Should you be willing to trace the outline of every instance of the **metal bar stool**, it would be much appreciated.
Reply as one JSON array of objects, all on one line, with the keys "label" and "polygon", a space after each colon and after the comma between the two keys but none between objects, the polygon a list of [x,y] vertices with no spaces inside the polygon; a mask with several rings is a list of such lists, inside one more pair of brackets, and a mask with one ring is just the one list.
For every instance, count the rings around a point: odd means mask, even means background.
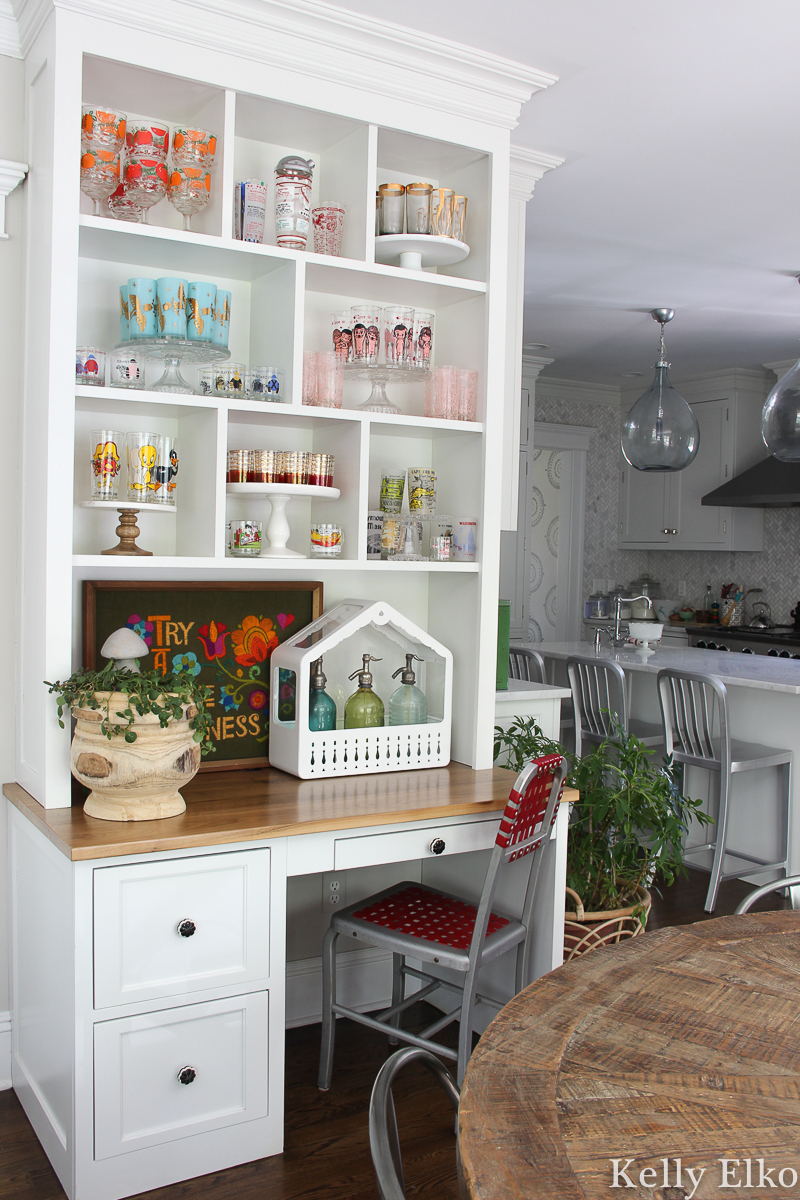
[{"label": "metal bar stool", "polygon": [[[715,841],[688,848],[690,853],[713,850],[711,877],[704,910],[714,912],[720,882],[725,879],[772,869],[787,873],[792,751],[731,739],[726,687],[718,677],[666,669],[658,673],[657,679],[663,724],[665,751],[676,763],[703,768],[717,773],[719,780],[719,797]],[[781,766],[783,778],[780,806],[781,834],[781,860],[769,863],[748,853],[727,849],[727,836],[731,774]],[[725,854],[753,865],[752,869],[723,872]],[[688,863],[704,870],[709,869],[698,863]]]},{"label": "metal bar stool", "polygon": [[575,716],[575,753],[579,758],[584,754],[583,742],[593,746],[612,738],[614,733],[613,717],[625,732],[633,735],[650,748],[663,743],[663,731],[659,725],[629,717],[625,676],[619,664],[610,660],[589,656],[575,656],[567,659],[567,672],[572,693]]},{"label": "metal bar stool", "polygon": [[[787,876],[782,879],[776,880],[757,888],[746,896],[735,909],[735,915],[747,913],[755,902],[764,896],[776,891],[785,891],[800,886],[800,875]],[[793,902],[793,909],[797,907]]]},{"label": "metal bar stool", "polygon": [[440,1061],[428,1051],[417,1047],[407,1047],[396,1052],[383,1064],[375,1080],[369,1106],[369,1131],[370,1149],[377,1180],[380,1200],[405,1200],[406,1195],[398,1133],[392,1091],[392,1085],[397,1075],[409,1062],[418,1061],[434,1075],[457,1113],[460,1097],[459,1090],[450,1074]]},{"label": "metal bar stool", "polygon": [[[318,1086],[323,1090],[330,1088],[337,1014],[388,1034],[391,1041],[403,1041],[457,1061],[457,1081],[460,1086],[471,1050],[474,1011],[477,1003],[487,1003],[498,1010],[507,1002],[477,992],[480,966],[516,947],[515,994],[529,982],[532,941],[532,918],[541,863],[557,813],[567,764],[561,755],[552,755],[530,762],[516,779],[500,823],[478,906],[419,883],[404,881],[334,914],[323,941],[322,1036]],[[336,944],[340,935],[393,952],[393,986],[391,1006],[374,1017],[336,1003]],[[515,919],[491,910],[501,868],[527,857],[529,872],[521,918]],[[459,1005],[436,1020],[418,1036],[403,1030],[398,1022],[404,1009],[440,989],[460,995]],[[463,974],[463,985],[444,980],[430,970],[418,970],[406,965],[406,956]],[[460,1021],[458,1052],[432,1039],[454,1019]],[[421,979],[424,987],[405,998],[405,978]]]},{"label": "metal bar stool", "polygon": [[509,678],[541,684],[547,683],[545,662],[542,656],[537,652],[527,647],[511,646],[509,650]]}]

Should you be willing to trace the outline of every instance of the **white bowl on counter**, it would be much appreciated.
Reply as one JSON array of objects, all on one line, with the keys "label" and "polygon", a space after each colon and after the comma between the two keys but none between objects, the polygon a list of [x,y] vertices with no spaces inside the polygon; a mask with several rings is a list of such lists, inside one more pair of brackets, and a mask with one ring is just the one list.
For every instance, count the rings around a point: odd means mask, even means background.
[{"label": "white bowl on counter", "polygon": [[640,653],[646,655],[654,653],[649,644],[661,640],[664,626],[660,623],[649,621],[632,621],[628,623],[629,636],[638,643],[635,648]]}]

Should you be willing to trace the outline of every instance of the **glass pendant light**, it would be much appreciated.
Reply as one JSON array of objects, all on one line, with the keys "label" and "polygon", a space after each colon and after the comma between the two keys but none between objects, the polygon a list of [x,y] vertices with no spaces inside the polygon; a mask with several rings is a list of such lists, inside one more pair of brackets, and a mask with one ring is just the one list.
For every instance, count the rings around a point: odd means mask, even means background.
[{"label": "glass pendant light", "polygon": [[770,454],[778,460],[789,462],[800,462],[800,360],[779,381],[768,395],[763,408],[761,423],[762,438]]},{"label": "glass pendant light", "polygon": [[664,325],[674,317],[674,310],[661,308],[652,310],[651,315],[661,326],[659,358],[655,366],[654,379],[647,391],[634,403],[623,425],[621,446],[624,456],[631,466],[642,471],[680,471],[690,464],[699,449],[700,433],[697,418],[690,407],[669,381],[667,372],[670,365],[665,359],[664,338]]}]

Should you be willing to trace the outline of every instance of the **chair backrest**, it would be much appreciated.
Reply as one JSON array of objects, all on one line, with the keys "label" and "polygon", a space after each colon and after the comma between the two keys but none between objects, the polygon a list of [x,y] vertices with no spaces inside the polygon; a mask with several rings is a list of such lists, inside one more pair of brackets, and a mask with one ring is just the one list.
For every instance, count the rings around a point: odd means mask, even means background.
[{"label": "chair backrest", "polygon": [[471,968],[476,968],[480,961],[499,875],[500,868],[529,855],[533,856],[520,918],[527,931],[522,955],[518,958],[518,979],[528,982],[530,965],[532,917],[543,855],[549,841],[551,830],[557,818],[567,767],[566,758],[556,754],[533,760],[524,767],[515,780],[501,820],[483,886],[473,930],[469,953]]},{"label": "chair backrest", "polygon": [[392,1090],[392,1085],[399,1071],[411,1062],[420,1062],[434,1075],[457,1113],[460,1097],[459,1090],[454,1080],[438,1058],[423,1048],[411,1046],[397,1051],[382,1066],[376,1078],[372,1091],[369,1108],[369,1131],[370,1149],[377,1180],[380,1200],[405,1200],[406,1196]]},{"label": "chair backrest", "polygon": [[613,717],[624,731],[628,731],[628,712],[625,676],[619,664],[610,660],[587,656],[576,656],[567,659],[567,672],[572,693],[575,717],[575,752],[579,757],[583,754],[582,743],[585,740],[592,744],[600,743],[613,735]]},{"label": "chair backrest", "polygon": [[658,672],[657,683],[664,731],[665,753],[676,761],[720,768],[730,760],[730,732],[726,689],[724,683],[716,676],[665,669]]},{"label": "chair backrest", "polygon": [[538,652],[526,647],[510,646],[509,651],[509,677],[518,680],[536,683],[546,683],[546,671],[544,659]]}]

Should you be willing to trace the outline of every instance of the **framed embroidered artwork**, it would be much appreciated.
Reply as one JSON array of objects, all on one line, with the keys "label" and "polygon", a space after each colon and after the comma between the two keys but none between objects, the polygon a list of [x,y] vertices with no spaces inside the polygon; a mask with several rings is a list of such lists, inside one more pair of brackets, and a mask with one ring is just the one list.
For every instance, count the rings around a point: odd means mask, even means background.
[{"label": "framed embroidered artwork", "polygon": [[[215,752],[204,759],[200,770],[265,767],[268,763],[269,707],[269,659],[277,645],[322,614],[323,590],[322,582],[171,582],[83,581],[83,666],[87,669],[103,668],[100,649],[111,632],[126,626],[136,631],[151,648],[141,667],[165,673],[179,669],[189,671],[208,687]],[[280,704],[293,708],[294,696],[280,696]]]}]

